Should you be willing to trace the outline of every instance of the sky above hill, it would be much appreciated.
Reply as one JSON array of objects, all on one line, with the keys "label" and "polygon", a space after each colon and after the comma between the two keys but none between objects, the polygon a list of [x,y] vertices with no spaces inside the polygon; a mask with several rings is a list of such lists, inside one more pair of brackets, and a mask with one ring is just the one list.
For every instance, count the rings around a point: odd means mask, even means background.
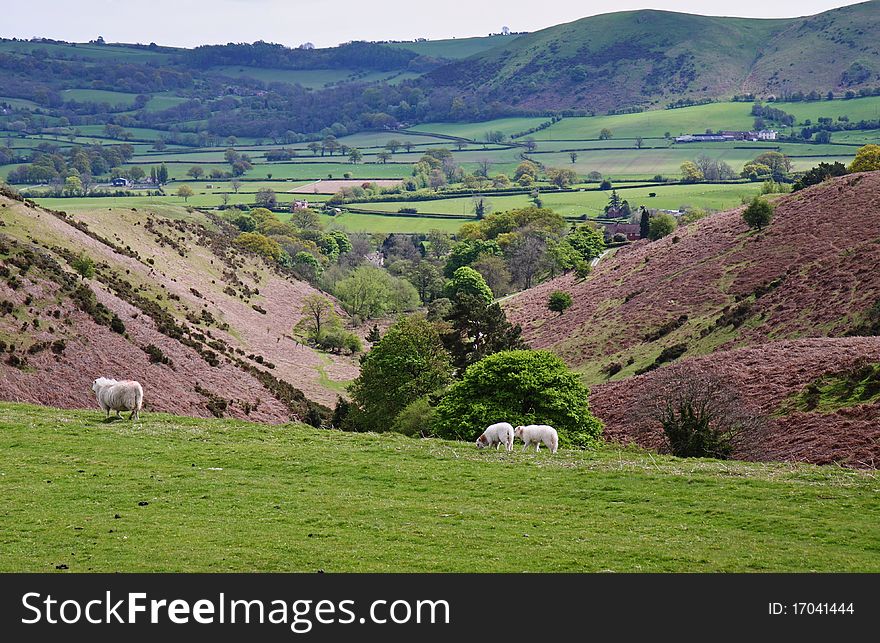
[{"label": "sky above hill", "polygon": [[30,38],[34,36],[81,42],[101,36],[108,42],[136,42],[189,47],[198,45],[262,40],[295,46],[308,41],[321,48],[352,40],[406,40],[478,36],[500,32],[504,25],[515,31],[533,31],[591,15],[624,10],[651,8],[707,15],[773,18],[810,15],[854,2],[827,0],[778,0],[772,3],[758,0],[651,0],[558,0],[550,6],[506,0],[459,1],[414,3],[410,0],[211,0],[153,0],[135,3],[128,0],[31,0],[4,3],[0,37]]}]

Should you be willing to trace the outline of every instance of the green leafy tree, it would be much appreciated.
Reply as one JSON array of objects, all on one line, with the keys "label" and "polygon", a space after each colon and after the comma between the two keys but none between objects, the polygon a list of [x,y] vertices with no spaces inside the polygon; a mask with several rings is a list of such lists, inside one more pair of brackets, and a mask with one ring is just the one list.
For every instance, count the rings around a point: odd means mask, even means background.
[{"label": "green leafy tree", "polygon": [[277,197],[275,191],[271,188],[262,188],[255,194],[255,202],[258,206],[269,209],[273,208],[277,206]]},{"label": "green leafy tree", "polygon": [[360,163],[363,158],[363,155],[358,148],[352,148],[349,152],[348,158],[350,163],[355,164]]},{"label": "green leafy tree", "polygon": [[874,144],[868,144],[858,149],[854,159],[849,167],[849,172],[862,172],[880,170],[880,145]]},{"label": "green leafy tree", "polygon": [[201,178],[204,174],[204,169],[200,166],[191,166],[187,172],[187,175],[197,180]]},{"label": "green leafy tree", "polygon": [[578,178],[577,174],[573,170],[562,168],[549,168],[547,171],[547,177],[550,182],[559,187],[563,188],[577,182]]},{"label": "green leafy tree", "polygon": [[743,212],[743,219],[750,228],[760,231],[771,223],[774,208],[768,201],[756,195]]},{"label": "green leafy tree", "polygon": [[394,432],[413,437],[430,437],[432,424],[437,410],[431,405],[429,396],[423,396],[407,405],[397,416],[390,429]]},{"label": "green leafy tree", "polygon": [[746,178],[752,181],[759,181],[768,178],[772,175],[772,171],[770,167],[760,163],[751,162],[744,164],[743,169],[740,174],[741,178]]},{"label": "green leafy tree", "polygon": [[278,242],[257,232],[242,232],[235,240],[236,244],[254,253],[275,261],[280,260],[284,253]]},{"label": "green leafy tree", "polygon": [[178,197],[183,197],[186,203],[189,197],[193,196],[194,192],[190,186],[186,185],[181,185],[178,189],[176,193]]},{"label": "green leafy tree", "polygon": [[611,130],[607,128],[603,128],[600,132],[599,137],[600,140],[608,140],[612,138],[613,134]]},{"label": "green leafy tree", "polygon": [[806,172],[801,178],[796,181],[792,187],[792,191],[798,191],[812,185],[816,185],[830,178],[840,176],[847,174],[847,169],[845,165],[839,162],[835,162],[831,164],[823,162],[820,163]]},{"label": "green leafy tree", "polygon": [[454,300],[460,296],[465,294],[473,296],[483,301],[488,305],[493,301],[494,295],[481,274],[472,268],[467,266],[463,266],[455,271],[452,278],[446,286],[445,293],[447,298]]},{"label": "green leafy tree", "polygon": [[649,231],[648,238],[652,241],[658,240],[672,233],[677,228],[677,223],[675,219],[672,215],[665,213],[660,213],[651,217],[649,225]]},{"label": "green leafy tree", "polygon": [[294,271],[302,278],[313,281],[321,274],[322,270],[321,264],[313,253],[303,250],[295,253],[292,260]]},{"label": "green leafy tree", "polygon": [[333,292],[348,312],[363,319],[371,319],[403,306],[415,304],[412,297],[413,293],[417,302],[418,295],[412,285],[407,283],[412,290],[407,294],[395,286],[399,280],[382,270],[373,266],[363,265],[354,270],[347,278],[338,281]]},{"label": "green leafy tree", "polygon": [[539,174],[540,170],[536,163],[526,160],[519,163],[514,173],[514,180],[518,181],[525,175],[531,176],[533,181]]},{"label": "green leafy tree", "polygon": [[449,355],[443,347],[436,325],[421,315],[412,315],[399,319],[385,334],[369,353],[362,357],[360,375],[348,386],[354,405],[352,422],[359,430],[383,432],[389,430],[395,418],[406,406],[427,394],[442,389],[452,380],[452,367]]},{"label": "green leafy tree", "polygon": [[444,271],[444,275],[451,278],[457,269],[463,266],[471,265],[482,255],[487,255],[502,256],[503,252],[497,242],[493,240],[473,239],[465,241],[461,241],[454,244],[445,264]]},{"label": "green leafy tree", "polygon": [[79,196],[83,191],[83,186],[80,177],[76,175],[71,175],[66,178],[63,190],[65,195],[70,196]]},{"label": "green leafy tree", "polygon": [[576,374],[570,371],[559,357],[548,351],[515,350],[500,352],[489,356],[472,365],[466,370],[462,379],[451,386],[438,405],[435,431],[440,437],[472,441],[489,425],[502,420],[514,425],[549,424],[558,430],[561,446],[582,448],[594,445],[602,433],[602,423],[589,410],[587,389]]},{"label": "green leafy tree", "polygon": [[565,242],[575,250],[581,260],[590,261],[598,257],[605,249],[604,234],[590,225],[580,225],[565,237]]},{"label": "green leafy tree", "polygon": [[91,279],[95,274],[95,263],[89,256],[84,253],[80,253],[73,261],[71,265],[76,272],[81,276],[82,280]]},{"label": "green leafy tree", "polygon": [[341,328],[341,321],[339,316],[336,312],[332,303],[329,299],[316,293],[305,296],[300,311],[303,316],[294,329],[296,333],[313,341],[320,342],[326,332]]},{"label": "green leafy tree", "polygon": [[552,311],[556,312],[560,315],[566,310],[572,306],[573,302],[571,295],[569,293],[562,291],[553,291],[548,298],[548,309]]},{"label": "green leafy tree", "polygon": [[449,330],[442,335],[443,342],[452,357],[453,363],[460,372],[473,363],[489,355],[500,351],[518,349],[527,347],[521,338],[521,326],[509,323],[503,310],[498,303],[487,303],[484,298],[474,294],[460,293],[452,302],[451,308],[445,315],[444,319],[449,325]]},{"label": "green leafy tree", "polygon": [[297,228],[303,230],[319,230],[323,227],[319,215],[313,210],[309,208],[299,208],[292,211],[290,222]]},{"label": "green leafy tree", "polygon": [[682,175],[682,182],[691,183],[703,180],[704,178],[703,173],[694,161],[686,161],[681,164],[680,168]]}]

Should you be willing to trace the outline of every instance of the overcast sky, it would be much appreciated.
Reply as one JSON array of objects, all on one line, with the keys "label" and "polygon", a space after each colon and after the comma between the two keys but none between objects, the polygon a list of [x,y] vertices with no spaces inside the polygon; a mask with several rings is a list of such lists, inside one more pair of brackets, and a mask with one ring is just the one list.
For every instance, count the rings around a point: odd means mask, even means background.
[{"label": "overcast sky", "polygon": [[630,9],[651,8],[709,15],[731,15],[747,17],[787,17],[809,15],[855,2],[827,0],[738,0],[595,0],[591,1],[555,0],[549,6],[535,0],[438,0],[198,0],[4,0],[0,30],[0,37],[30,38],[36,36],[82,42],[101,35],[109,42],[136,42],[180,46],[263,40],[293,46],[309,41],[322,48],[353,40],[411,40],[418,37],[433,39],[485,35],[507,26],[513,31],[534,31],[587,16]]}]

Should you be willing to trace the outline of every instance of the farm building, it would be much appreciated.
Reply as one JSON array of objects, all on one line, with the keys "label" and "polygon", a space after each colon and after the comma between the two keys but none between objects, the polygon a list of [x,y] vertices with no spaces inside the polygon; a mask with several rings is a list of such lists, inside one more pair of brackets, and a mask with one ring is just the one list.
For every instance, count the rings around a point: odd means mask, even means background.
[{"label": "farm building", "polygon": [[130,181],[126,178],[122,177],[119,177],[112,179],[111,184],[114,187],[127,187],[130,185]]},{"label": "farm building", "polygon": [[625,235],[628,241],[636,241],[640,239],[640,224],[609,223],[604,223],[604,234],[606,242],[611,241],[616,234],[621,234]]},{"label": "farm building", "polygon": [[722,131],[717,134],[691,134],[675,137],[676,143],[702,142],[746,141],[772,140],[776,140],[778,134],[776,130],[769,130],[764,129],[756,131]]}]

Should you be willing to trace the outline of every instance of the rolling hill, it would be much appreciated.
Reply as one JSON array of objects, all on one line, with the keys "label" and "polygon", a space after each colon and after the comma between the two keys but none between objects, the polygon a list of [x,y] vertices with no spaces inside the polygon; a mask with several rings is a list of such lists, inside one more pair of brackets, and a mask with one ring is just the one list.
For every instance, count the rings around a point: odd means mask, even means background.
[{"label": "rolling hill", "polygon": [[[137,379],[144,384],[146,409],[200,416],[225,415],[268,422],[324,417],[346,381],[357,374],[356,362],[349,358],[316,353],[290,337],[304,296],[316,291],[306,283],[271,268],[259,258],[236,249],[222,223],[197,212],[171,207],[159,213],[131,208],[104,208],[80,212],[75,216],[39,208],[8,193],[0,198],[0,256],[3,278],[0,282],[0,333],[4,355],[0,370],[0,399],[33,402],[65,407],[94,407],[91,380],[100,376]],[[69,265],[83,252],[96,262],[95,278],[80,281]]]},{"label": "rolling hill", "polygon": [[880,49],[872,37],[880,27],[880,3],[875,0],[807,17],[771,20],[703,16],[652,10],[627,11],[590,17],[521,36],[500,46],[431,71],[426,77],[436,86],[445,86],[476,95],[499,95],[503,101],[521,109],[577,109],[596,112],[638,106],[648,108],[682,100],[714,99],[748,93],[764,97],[798,91],[839,91],[875,86],[880,78]]},{"label": "rolling hill", "polygon": [[[607,421],[610,437],[656,445],[656,436],[643,435],[631,410],[635,392],[648,387],[659,366],[702,355],[703,366],[724,373],[735,373],[741,387],[762,411],[779,419],[759,458],[800,459],[816,462],[876,463],[880,458],[877,428],[880,424],[880,400],[869,381],[860,383],[861,368],[880,362],[876,337],[845,337],[867,333],[880,299],[880,277],[874,269],[880,259],[880,172],[847,176],[779,199],[773,223],[762,233],[747,230],[738,210],[713,215],[654,243],[639,242],[602,261],[589,279],[577,283],[572,276],[561,277],[513,297],[506,305],[509,318],[522,324],[525,337],[533,347],[553,349],[595,386],[597,413]],[[819,405],[798,404],[808,385],[822,386],[825,376],[843,382],[841,396]],[[559,289],[571,292],[575,304],[560,317],[545,309],[549,293]]]}]

